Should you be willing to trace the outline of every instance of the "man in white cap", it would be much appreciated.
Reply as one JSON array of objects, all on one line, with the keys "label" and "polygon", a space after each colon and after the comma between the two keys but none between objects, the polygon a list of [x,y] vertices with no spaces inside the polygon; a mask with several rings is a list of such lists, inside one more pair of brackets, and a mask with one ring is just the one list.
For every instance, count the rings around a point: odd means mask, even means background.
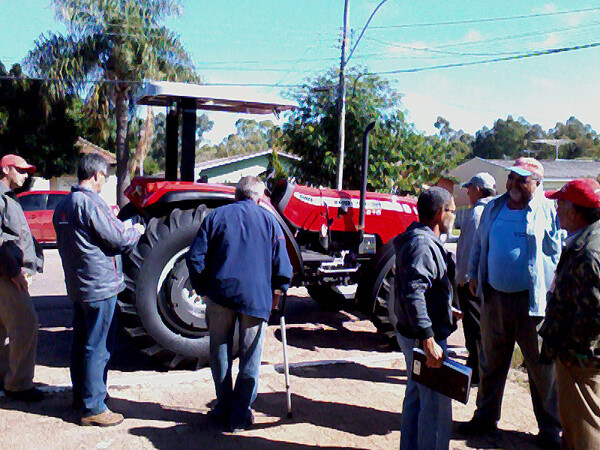
[{"label": "man in white cap", "polygon": [[546,198],[541,184],[544,174],[543,166],[533,158],[520,157],[511,168],[506,185],[506,193],[492,200],[485,206],[475,238],[469,260],[469,282],[472,293],[482,298],[481,325],[483,356],[480,366],[481,371],[476,410],[472,419],[457,428],[463,434],[481,434],[495,431],[500,418],[502,397],[516,341],[522,351],[528,375],[534,412],[539,426],[538,443],[545,448],[559,448],[561,427],[558,416],[556,374],[554,365],[543,365],[539,363],[540,347],[536,329],[543,319],[546,307],[546,299],[560,255],[562,240],[554,203]]},{"label": "man in white cap", "polygon": [[[33,238],[22,209],[15,197],[14,190],[23,186],[28,176],[35,172],[35,168],[18,155],[8,154],[0,159],[0,218],[2,225],[0,229],[0,376],[6,398],[29,402],[37,402],[44,398],[43,392],[33,386],[33,382],[39,327],[38,317],[29,294],[27,277],[40,270],[43,262],[37,255]],[[5,345],[6,337],[10,338],[9,343]]]},{"label": "man in white cap", "polygon": [[481,350],[480,314],[481,302],[480,298],[472,294],[469,288],[468,267],[470,253],[475,235],[484,207],[496,193],[496,182],[492,175],[486,172],[481,172],[476,174],[466,183],[462,187],[467,189],[467,195],[472,206],[464,217],[461,226],[461,231],[457,246],[456,254],[457,260],[456,274],[457,290],[460,308],[463,313],[463,329],[465,337],[465,344],[469,354],[466,365],[473,370],[472,383],[479,383],[479,362]]}]

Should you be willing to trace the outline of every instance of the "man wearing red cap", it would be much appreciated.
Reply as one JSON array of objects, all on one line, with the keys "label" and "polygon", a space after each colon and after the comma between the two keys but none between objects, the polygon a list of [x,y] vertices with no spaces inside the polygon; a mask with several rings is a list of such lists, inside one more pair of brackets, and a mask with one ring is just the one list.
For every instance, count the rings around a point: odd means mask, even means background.
[{"label": "man wearing red cap", "polygon": [[[0,231],[0,377],[3,382],[4,393],[8,398],[30,402],[43,400],[43,393],[33,386],[33,382],[38,335],[38,318],[28,291],[28,283],[26,278],[41,269],[43,261],[36,253],[34,240],[22,210],[12,191],[22,186],[29,175],[35,172],[35,168],[18,155],[6,155],[0,161],[0,218],[2,225]],[[9,344],[5,345],[6,337],[9,337]]]},{"label": "man wearing red cap", "polygon": [[487,203],[482,214],[469,259],[469,284],[472,293],[482,299],[481,323],[483,357],[480,363],[480,381],[477,399],[477,408],[471,421],[460,425],[458,431],[465,435],[486,433],[495,431],[500,418],[502,398],[515,344],[521,348],[527,370],[534,412],[539,426],[538,443],[545,448],[557,448],[560,444],[560,423],[558,413],[556,375],[554,365],[544,365],[539,362],[540,350],[537,329],[545,314],[547,293],[552,281],[561,250],[562,238],[553,202],[545,198],[541,183],[544,175],[543,165],[532,158],[520,157],[511,168],[506,185],[507,192]]},{"label": "man wearing red cap", "polygon": [[563,449],[600,449],[600,228],[600,183],[591,179],[577,179],[570,182],[550,197],[558,201],[557,211],[561,226],[569,233],[557,268],[553,288],[547,305],[546,318],[539,334],[543,337],[542,358],[549,362],[556,360],[558,383],[558,399],[560,420],[563,428]]}]

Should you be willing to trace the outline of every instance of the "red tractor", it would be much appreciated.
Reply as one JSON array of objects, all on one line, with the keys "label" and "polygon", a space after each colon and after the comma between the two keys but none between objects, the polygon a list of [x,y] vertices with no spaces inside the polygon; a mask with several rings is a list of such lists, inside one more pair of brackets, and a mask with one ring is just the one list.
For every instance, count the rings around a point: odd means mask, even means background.
[{"label": "red tractor", "polygon": [[[146,232],[135,248],[124,260],[127,289],[119,296],[118,311],[122,326],[138,348],[169,367],[191,367],[205,364],[208,356],[208,335],[205,317],[205,301],[192,290],[184,257],[203,220],[211,209],[233,202],[235,187],[227,185],[194,182],[196,110],[242,112],[256,114],[270,114],[292,109],[296,105],[248,99],[248,95],[235,99],[229,89],[226,96],[210,87],[166,82],[150,84],[138,100],[139,104],[164,106],[168,107],[166,141],[166,169],[164,178],[135,178],[125,192],[131,203],[121,210],[120,217],[146,223]],[[391,240],[417,218],[415,198],[366,192],[366,164],[368,160],[368,135],[374,124],[370,125],[364,136],[362,191],[342,191],[301,186],[282,179],[269,188],[260,204],[276,217],[286,236],[288,252],[294,268],[293,286],[306,286],[312,298],[324,304],[337,307],[351,300],[364,312],[370,315],[379,330],[393,338],[394,316],[388,301],[394,290],[393,274],[394,252]],[[181,124],[181,153],[177,149]],[[178,153],[181,157],[178,176]]]}]

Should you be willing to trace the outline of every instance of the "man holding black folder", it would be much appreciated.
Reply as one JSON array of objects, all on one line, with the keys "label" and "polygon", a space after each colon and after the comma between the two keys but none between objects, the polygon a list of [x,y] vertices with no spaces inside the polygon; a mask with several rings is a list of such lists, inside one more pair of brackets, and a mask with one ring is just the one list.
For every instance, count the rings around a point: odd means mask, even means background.
[{"label": "man holding black folder", "polygon": [[453,318],[454,280],[455,265],[451,256],[444,248],[440,235],[450,233],[455,219],[455,205],[451,194],[443,188],[432,187],[419,195],[417,206],[419,221],[412,223],[405,232],[395,238],[394,243],[396,251],[396,296],[394,306],[397,318],[397,339],[406,360],[408,378],[403,406],[400,449],[448,449],[452,422],[452,407],[450,398],[416,383],[410,376],[414,347],[422,348],[425,353],[428,367],[441,368],[446,350],[446,339],[456,328]]}]

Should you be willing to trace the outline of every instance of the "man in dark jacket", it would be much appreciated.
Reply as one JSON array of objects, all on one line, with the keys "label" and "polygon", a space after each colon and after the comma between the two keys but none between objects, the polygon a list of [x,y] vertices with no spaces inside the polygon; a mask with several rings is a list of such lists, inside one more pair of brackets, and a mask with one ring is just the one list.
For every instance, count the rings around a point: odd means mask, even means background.
[{"label": "man in dark jacket", "polygon": [[547,306],[545,320],[540,331],[543,341],[541,360],[548,362],[556,360],[558,388],[558,409],[563,432],[561,449],[600,449],[600,359],[600,184],[594,179],[575,179],[549,197],[558,201],[557,213],[561,227],[569,233],[557,267]]},{"label": "man in dark jacket", "polygon": [[[35,167],[27,163],[22,157],[15,155],[5,155],[0,162],[0,290],[0,381],[2,381],[5,395],[11,399],[33,402],[42,400],[44,396],[40,390],[33,387],[33,383],[38,335],[38,317],[28,291],[28,278],[37,271],[41,271],[43,260],[36,253],[35,243],[21,207],[12,191],[22,186],[29,175],[35,172]],[[7,336],[10,344],[4,344]]]},{"label": "man in dark jacket", "polygon": [[110,412],[105,403],[107,366],[112,349],[113,317],[118,293],[125,288],[121,265],[121,254],[134,246],[143,232],[143,227],[137,224],[128,228],[115,216],[108,205],[99,194],[106,181],[108,165],[104,158],[96,154],[87,154],[81,158],[78,168],[79,185],[73,187],[71,192],[56,208],[53,218],[53,224],[57,234],[57,243],[63,266],[68,296],[74,303],[73,336],[71,354],[71,377],[73,385],[73,407],[82,411],[81,425],[113,426],[123,422],[123,415]]},{"label": "man in dark jacket", "polygon": [[[207,317],[210,339],[210,363],[217,396],[217,404],[213,411],[213,416],[232,431],[245,429],[253,423],[251,407],[257,393],[259,372],[266,322],[271,312],[274,291],[287,289],[292,276],[292,269],[287,252],[284,235],[274,216],[258,204],[264,192],[264,184],[256,177],[249,176],[241,179],[236,188],[236,202],[216,209],[205,218],[188,254],[187,262],[193,286],[197,293],[208,298]],[[232,372],[233,339],[236,320],[239,324],[239,372],[235,385],[232,390]]]},{"label": "man in dark jacket", "polygon": [[455,265],[452,258],[443,246],[439,235],[450,233],[455,219],[455,203],[449,192],[442,188],[432,187],[419,195],[417,206],[419,222],[415,222],[403,233],[395,238],[394,243],[396,251],[396,297],[394,305],[397,318],[397,338],[406,361],[408,377],[402,413],[400,448],[405,450],[422,449],[448,449],[452,420],[451,399],[414,382],[410,377],[413,347],[421,347],[425,353],[428,367],[441,368],[446,348],[446,339],[456,328],[453,318],[454,282]]}]

